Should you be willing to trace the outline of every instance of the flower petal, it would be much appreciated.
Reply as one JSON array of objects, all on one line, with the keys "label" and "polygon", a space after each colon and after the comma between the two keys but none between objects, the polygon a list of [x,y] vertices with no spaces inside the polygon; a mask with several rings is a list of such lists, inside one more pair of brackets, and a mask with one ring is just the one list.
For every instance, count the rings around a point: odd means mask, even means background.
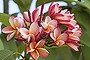
[{"label": "flower petal", "polygon": [[23,19],[24,17],[25,21],[30,22],[28,14],[28,12],[24,12],[23,15]]},{"label": "flower petal", "polygon": [[49,25],[43,22],[41,24],[44,29],[47,29],[48,26]]},{"label": "flower petal", "polygon": [[45,23],[48,24],[51,20],[51,19],[48,15],[45,19]]},{"label": "flower petal", "polygon": [[54,42],[56,43],[55,44],[60,47],[64,44],[66,43],[62,40],[58,40]]},{"label": "flower petal", "polygon": [[35,36],[32,34],[30,34],[30,38],[33,43],[35,40]]},{"label": "flower petal", "polygon": [[57,39],[58,40],[65,40],[63,41],[67,40],[68,35],[65,33],[61,34]]},{"label": "flower petal", "polygon": [[26,52],[29,52],[30,51],[30,47],[28,45],[26,48]]},{"label": "flower petal", "polygon": [[14,36],[16,31],[7,35],[7,41],[8,41]]},{"label": "flower petal", "polygon": [[10,26],[8,26],[2,29],[3,34],[4,33],[11,33],[15,30]]},{"label": "flower petal", "polygon": [[37,7],[32,13],[32,19],[33,21],[31,22],[34,22],[38,19],[39,15],[39,9]]},{"label": "flower petal", "polygon": [[78,46],[72,43],[67,43],[67,45],[76,51],[80,51],[78,49]]},{"label": "flower petal", "polygon": [[31,42],[30,45],[30,49],[34,49],[36,45],[36,42]]},{"label": "flower petal", "polygon": [[14,16],[12,16],[9,18],[9,22],[11,26],[15,29],[16,28],[14,22]]},{"label": "flower petal", "polygon": [[58,38],[61,33],[60,28],[56,28],[54,31],[54,35],[55,39]]},{"label": "flower petal", "polygon": [[49,53],[46,49],[42,48],[38,48],[37,50],[41,58],[46,58],[47,57]]},{"label": "flower petal", "polygon": [[15,27],[21,28],[24,24],[24,23],[23,19],[22,19],[18,17],[14,18],[14,21]]},{"label": "flower petal", "polygon": [[50,33],[50,37],[54,40],[55,40],[54,33]]},{"label": "flower petal", "polygon": [[25,28],[20,28],[19,32],[23,35],[27,36],[29,34],[29,30],[28,30]]},{"label": "flower petal", "polygon": [[35,48],[39,48],[43,47],[44,43],[45,45],[45,40],[41,39],[43,40],[41,40],[36,44]]},{"label": "flower petal", "polygon": [[48,24],[53,26],[56,27],[57,27],[57,21],[53,20],[51,20]]},{"label": "flower petal", "polygon": [[39,27],[37,23],[38,22],[33,22],[30,27],[29,32],[31,34],[37,35],[39,32]]},{"label": "flower petal", "polygon": [[38,52],[37,51],[36,49],[35,51],[31,52],[31,56],[32,56],[34,60],[37,60],[39,56]]}]

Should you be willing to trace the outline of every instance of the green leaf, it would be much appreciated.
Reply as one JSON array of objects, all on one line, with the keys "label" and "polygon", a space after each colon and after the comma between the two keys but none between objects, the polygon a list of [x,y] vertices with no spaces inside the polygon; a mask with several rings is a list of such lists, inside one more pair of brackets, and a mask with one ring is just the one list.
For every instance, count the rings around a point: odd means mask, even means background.
[{"label": "green leaf", "polygon": [[13,0],[18,6],[22,14],[24,11],[28,11],[30,7],[32,0]]},{"label": "green leaf", "polygon": [[83,60],[90,60],[90,47],[89,47],[85,45],[83,46],[82,47],[82,48]]},{"label": "green leaf", "polygon": [[49,56],[44,59],[40,58],[38,59],[41,60],[72,60],[72,58],[70,54],[69,49],[66,47],[61,47],[57,48],[53,48],[47,49],[49,52]]},{"label": "green leaf", "polygon": [[5,26],[9,25],[9,20],[8,22],[9,18],[9,15],[8,14],[0,13],[0,22],[2,22]]},{"label": "green leaf", "polygon": [[59,1],[64,1],[62,0],[37,0],[36,5],[37,8],[38,6],[42,5],[43,2],[45,2],[45,5],[47,3]]},{"label": "green leaf", "polygon": [[14,56],[13,58],[14,53],[12,51],[8,50],[0,50],[0,60],[15,60]]},{"label": "green leaf", "polygon": [[0,38],[2,41],[4,48],[5,49],[15,52],[17,51],[17,48],[14,40],[12,39],[9,41],[6,40],[6,35],[5,34],[1,34],[0,37]]},{"label": "green leaf", "polygon": [[0,50],[3,50],[4,48],[3,44],[0,38]]}]

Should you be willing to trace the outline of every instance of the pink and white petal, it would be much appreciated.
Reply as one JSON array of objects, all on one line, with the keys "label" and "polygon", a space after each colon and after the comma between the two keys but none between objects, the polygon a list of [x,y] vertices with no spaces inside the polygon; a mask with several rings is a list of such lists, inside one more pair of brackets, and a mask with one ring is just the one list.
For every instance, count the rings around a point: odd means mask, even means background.
[{"label": "pink and white petal", "polygon": [[46,58],[47,57],[49,53],[46,49],[42,48],[38,48],[37,50],[41,58]]},{"label": "pink and white petal", "polygon": [[35,51],[34,51],[30,53],[33,59],[36,60],[38,59],[39,55],[36,49]]},{"label": "pink and white petal", "polygon": [[56,28],[52,25],[48,25],[48,28],[50,31],[51,32]]},{"label": "pink and white petal", "polygon": [[30,27],[29,32],[31,34],[37,35],[39,32],[39,27],[37,23],[38,22],[33,22]]},{"label": "pink and white petal", "polygon": [[4,33],[11,33],[15,30],[10,26],[8,26],[2,29],[3,34]]},{"label": "pink and white petal", "polygon": [[66,43],[62,40],[57,40],[59,41],[55,41],[55,44],[60,47]]},{"label": "pink and white petal", "polygon": [[54,40],[55,40],[54,33],[50,33],[50,37]]},{"label": "pink and white petal", "polygon": [[24,23],[23,19],[22,19],[18,17],[14,18],[14,21],[15,27],[21,28],[24,24]]},{"label": "pink and white petal", "polygon": [[9,18],[9,22],[11,26],[15,29],[16,28],[14,22],[14,16],[12,16]]},{"label": "pink and white petal", "polygon": [[76,51],[80,51],[78,49],[78,46],[72,43],[67,43],[67,45]]},{"label": "pink and white petal", "polygon": [[57,21],[55,20],[53,20],[49,22],[48,25],[53,25],[51,26],[57,27]]},{"label": "pink and white petal", "polygon": [[61,33],[60,28],[56,28],[54,31],[54,35],[55,39],[58,38]]},{"label": "pink and white petal", "polygon": [[63,41],[67,40],[68,36],[66,33],[64,33],[60,35],[57,39],[58,40],[63,40]]},{"label": "pink and white petal", "polygon": [[35,40],[35,38],[34,34],[31,34],[29,35],[32,42],[36,41]]},{"label": "pink and white petal", "polygon": [[43,39],[41,40],[36,44],[35,48],[39,48],[43,47],[44,43],[45,45],[45,40]]},{"label": "pink and white petal", "polygon": [[19,31],[22,35],[26,35],[25,36],[29,34],[29,30],[28,30],[25,28],[20,28]]},{"label": "pink and white petal", "polygon": [[25,21],[30,22],[28,14],[28,12],[24,12],[23,15],[23,19],[24,17]]},{"label": "pink and white petal", "polygon": [[8,41],[15,35],[16,31],[7,35],[7,41]]},{"label": "pink and white petal", "polygon": [[44,29],[47,29],[48,26],[49,25],[43,22],[41,24]]},{"label": "pink and white petal", "polygon": [[32,49],[35,49],[36,43],[37,42],[31,42],[29,46],[31,50]]},{"label": "pink and white petal", "polygon": [[48,15],[45,19],[45,23],[48,24],[51,20],[51,19]]},{"label": "pink and white petal", "polygon": [[34,22],[38,19],[39,15],[39,9],[37,7],[32,13],[32,19],[33,21],[31,22]]}]

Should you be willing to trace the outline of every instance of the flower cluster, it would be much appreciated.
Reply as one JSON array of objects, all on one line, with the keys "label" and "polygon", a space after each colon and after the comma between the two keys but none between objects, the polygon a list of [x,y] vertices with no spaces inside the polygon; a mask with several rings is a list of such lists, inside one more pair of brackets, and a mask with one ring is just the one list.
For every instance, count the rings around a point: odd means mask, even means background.
[{"label": "flower cluster", "polygon": [[27,44],[26,52],[30,53],[30,54],[34,60],[36,60],[39,58],[37,57],[45,58],[47,57],[49,53],[44,47],[44,45],[49,46],[50,46],[51,43],[51,45],[60,47],[64,45],[66,45],[73,49],[73,50],[78,51],[79,44],[77,43],[80,41],[80,37],[82,32],[81,33],[81,29],[77,23],[75,19],[74,21],[74,14],[71,14],[70,11],[66,10],[68,9],[62,10],[62,8],[58,5],[60,4],[57,4],[51,3],[48,10],[48,14],[47,15],[43,14],[42,14],[44,6],[44,4],[42,4],[41,11],[37,8],[31,13],[29,12],[31,11],[25,12],[23,14],[23,18],[17,17],[15,17],[11,16],[9,20],[11,26],[8,26],[2,29],[3,34],[4,33],[5,33],[9,34],[7,36],[7,41],[8,41],[12,38],[13,38],[14,36],[15,40],[20,41],[22,41]]}]

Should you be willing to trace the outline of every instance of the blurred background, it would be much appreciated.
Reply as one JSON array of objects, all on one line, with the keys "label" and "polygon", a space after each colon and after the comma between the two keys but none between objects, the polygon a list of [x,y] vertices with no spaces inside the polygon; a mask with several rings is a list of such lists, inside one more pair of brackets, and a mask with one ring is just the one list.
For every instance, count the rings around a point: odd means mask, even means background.
[{"label": "blurred background", "polygon": [[[76,52],[74,51],[68,47],[65,46],[60,48],[55,48],[53,47],[49,49],[47,47],[47,49],[50,53],[50,54],[47,58],[43,59],[39,58],[38,60],[90,60],[90,0],[0,0],[0,22],[5,26],[9,25],[8,21],[9,17],[13,15],[14,16],[22,17],[22,13],[25,11],[31,10],[29,11],[31,12],[36,8],[41,8],[42,3],[45,2],[45,7],[43,8],[45,8],[43,13],[47,13],[48,9],[49,6],[51,2],[54,2],[60,4],[60,5],[62,8],[63,9],[67,9],[71,11],[71,13],[74,13],[75,15],[75,19],[82,29],[82,34],[80,42],[79,41],[80,47],[78,52]],[[3,36],[0,36],[0,60],[14,60],[16,59],[15,55],[14,58],[12,55],[13,53],[18,51],[19,53],[20,51],[21,55],[24,49],[24,47],[22,43],[17,43],[16,45],[16,43],[12,41],[8,42],[6,40]],[[0,27],[1,29],[1,25]]]}]

